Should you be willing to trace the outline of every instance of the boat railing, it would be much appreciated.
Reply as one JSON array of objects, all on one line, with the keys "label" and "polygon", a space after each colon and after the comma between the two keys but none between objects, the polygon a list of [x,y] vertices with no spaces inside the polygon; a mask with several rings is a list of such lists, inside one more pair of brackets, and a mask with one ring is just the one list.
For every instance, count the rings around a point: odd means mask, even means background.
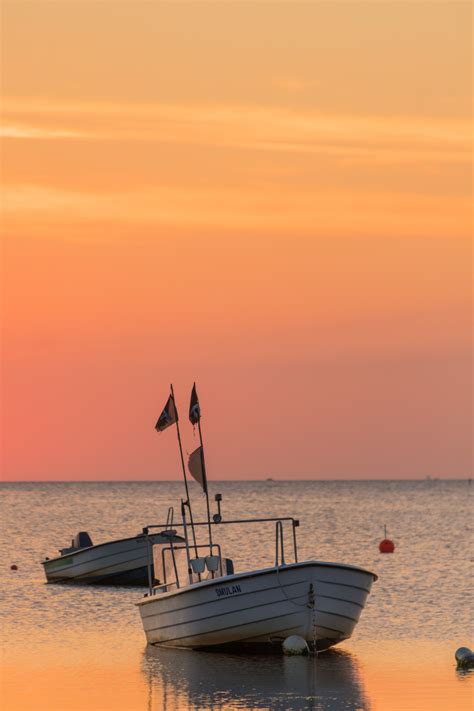
[{"label": "boat railing", "polygon": [[275,556],[275,567],[279,567],[281,565],[285,565],[284,552],[284,547],[283,526],[281,521],[277,521],[275,528],[276,547]]},{"label": "boat railing", "polygon": [[173,527],[174,509],[171,505],[168,509],[167,516],[166,526],[166,530],[171,530]]},{"label": "boat railing", "polygon": [[[244,524],[267,523],[275,522],[275,537],[276,541],[275,560],[275,566],[285,565],[284,550],[284,522],[291,522],[292,532],[294,562],[298,562],[298,556],[296,534],[296,528],[299,527],[299,520],[292,517],[270,517],[268,518],[254,518],[213,521],[193,522],[193,527],[204,526],[218,526]],[[149,594],[154,594],[154,590],[151,571],[152,549],[151,542],[149,538],[151,530],[156,530],[171,534],[170,527],[170,521],[172,521],[172,514],[168,513],[166,524],[151,524],[143,528],[143,534],[147,537],[148,549],[148,562]],[[179,577],[177,570],[175,550],[186,550],[186,546],[177,546],[173,544],[172,537],[170,535],[170,544],[166,549],[171,551],[173,566],[179,588]],[[219,550],[220,568],[220,572],[222,576],[222,557],[220,554],[220,548],[218,544],[211,544]],[[209,547],[209,543],[196,545],[191,547],[196,549],[201,548],[206,548],[212,551]],[[182,528],[186,525],[182,523],[173,523],[173,529]],[[161,591],[166,590],[169,584],[164,581],[165,585],[159,587]],[[164,550],[162,550],[162,556],[164,556]],[[165,567],[163,563],[163,571]]]},{"label": "boat railing", "polygon": [[[176,551],[187,550],[185,545],[174,545],[171,541],[170,546],[162,547],[161,552],[161,557],[163,576],[163,582],[159,581],[158,585],[152,588],[151,594],[167,591],[171,587],[175,585],[178,589],[184,586],[179,574],[179,567],[176,558]],[[222,558],[220,545],[213,543],[211,549],[208,543],[204,544],[198,544],[192,549],[200,549],[204,548],[208,551],[217,551],[217,556],[210,555],[203,557],[198,557],[190,560],[190,568],[188,569],[189,583],[201,581],[202,575],[207,568],[211,577],[221,577],[224,575],[223,570]],[[169,581],[165,557],[168,552],[171,556],[174,575],[174,580]],[[219,571],[219,576],[214,574]]]}]

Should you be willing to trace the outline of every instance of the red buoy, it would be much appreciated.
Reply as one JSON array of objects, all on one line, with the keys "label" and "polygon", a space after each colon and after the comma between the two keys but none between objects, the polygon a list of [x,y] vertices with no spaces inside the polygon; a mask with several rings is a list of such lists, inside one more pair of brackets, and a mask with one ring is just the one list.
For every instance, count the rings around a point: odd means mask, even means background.
[{"label": "red buoy", "polygon": [[394,545],[393,541],[387,538],[387,533],[386,526],[384,526],[384,540],[381,541],[379,545],[379,549],[380,553],[393,553],[395,549],[395,545]]},{"label": "red buoy", "polygon": [[18,566],[16,564],[12,564],[10,568],[13,572],[14,571],[18,570]]}]

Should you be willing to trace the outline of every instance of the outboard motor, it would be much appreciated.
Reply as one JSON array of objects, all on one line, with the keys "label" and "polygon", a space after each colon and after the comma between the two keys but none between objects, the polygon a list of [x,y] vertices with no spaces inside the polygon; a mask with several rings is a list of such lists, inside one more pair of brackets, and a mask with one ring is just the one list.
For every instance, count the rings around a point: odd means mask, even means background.
[{"label": "outboard motor", "polygon": [[73,543],[73,547],[77,549],[93,546],[93,543],[88,533],[83,531],[78,533],[74,538]]}]

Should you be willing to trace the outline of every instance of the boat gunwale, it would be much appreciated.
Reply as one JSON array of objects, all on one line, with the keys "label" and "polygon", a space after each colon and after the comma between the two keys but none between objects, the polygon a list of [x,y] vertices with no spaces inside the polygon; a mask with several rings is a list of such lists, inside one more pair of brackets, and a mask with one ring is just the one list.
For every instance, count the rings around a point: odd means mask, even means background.
[{"label": "boat gunwale", "polygon": [[[350,570],[363,573],[372,576],[373,582],[377,581],[378,577],[375,573],[353,565],[341,563],[334,563],[318,561],[304,561],[293,563],[234,574],[202,581],[185,586],[172,591],[151,595],[147,594],[143,599],[134,604],[139,607],[158,600],[170,598],[177,595],[209,587],[216,584],[222,584],[226,580],[228,584],[232,581],[252,577],[266,575],[277,572],[279,573],[286,570],[314,566],[318,567],[337,568],[345,570]],[[354,585],[349,587],[359,588],[369,594],[370,590]],[[343,585],[348,585],[343,583],[335,583],[328,582],[328,584]]]}]

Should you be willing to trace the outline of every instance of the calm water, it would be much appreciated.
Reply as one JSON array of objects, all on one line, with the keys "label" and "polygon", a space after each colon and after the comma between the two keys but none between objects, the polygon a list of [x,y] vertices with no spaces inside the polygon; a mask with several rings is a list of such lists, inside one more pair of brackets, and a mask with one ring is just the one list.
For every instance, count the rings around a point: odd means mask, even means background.
[{"label": "calm water", "polygon": [[[179,482],[3,484],[2,489],[1,569],[2,573],[3,658],[2,695],[5,710],[152,711],[190,709],[298,709],[363,710],[472,709],[473,673],[456,673],[453,653],[458,646],[474,646],[471,600],[473,559],[471,532],[473,487],[466,482],[424,481],[416,482],[240,482],[213,483],[211,492],[222,491],[224,517],[294,515],[302,521],[298,532],[300,557],[359,564],[380,575],[352,639],[315,659],[272,656],[242,656],[147,648],[135,604],[143,590],[46,585],[40,560],[65,545],[78,530],[88,530],[95,543],[138,533],[145,524],[165,521],[167,507],[178,503],[183,490]],[[272,564],[274,560],[274,528],[228,527],[220,529],[220,539],[238,571]],[[397,545],[395,555],[380,555],[377,548],[385,522]],[[203,515],[204,503],[197,489],[193,488],[195,506]],[[18,572],[9,571],[12,563],[18,564]]]}]

